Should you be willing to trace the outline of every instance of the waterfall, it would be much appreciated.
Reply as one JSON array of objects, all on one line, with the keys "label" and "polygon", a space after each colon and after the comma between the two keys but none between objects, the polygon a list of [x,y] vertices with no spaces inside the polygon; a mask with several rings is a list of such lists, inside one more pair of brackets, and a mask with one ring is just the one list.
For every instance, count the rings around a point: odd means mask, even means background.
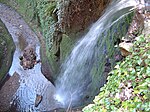
[{"label": "waterfall", "polygon": [[93,24],[86,35],[81,38],[76,44],[71,53],[62,65],[61,68],[60,74],[58,78],[55,83],[56,87],[56,92],[55,99],[62,103],[64,107],[68,107],[70,105],[74,106],[78,103],[80,103],[83,98],[88,90],[93,76],[92,68],[97,60],[97,52],[103,53],[99,55],[104,55],[104,51],[98,51],[97,48],[97,42],[100,41],[101,45],[98,47],[101,48],[103,44],[106,40],[105,38],[102,38],[102,33],[108,29],[121,18],[126,15],[132,10],[136,7],[133,7],[137,4],[137,0],[113,0],[104,13],[99,19],[96,23]]}]

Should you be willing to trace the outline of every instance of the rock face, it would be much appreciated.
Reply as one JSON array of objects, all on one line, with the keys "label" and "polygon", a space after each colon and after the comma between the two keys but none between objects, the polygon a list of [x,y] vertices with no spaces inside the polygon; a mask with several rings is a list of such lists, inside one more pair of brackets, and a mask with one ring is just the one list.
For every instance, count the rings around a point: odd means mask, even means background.
[{"label": "rock face", "polygon": [[[1,0],[1,2],[3,2],[13,7],[19,12],[32,28],[35,28],[35,25],[39,26],[43,29],[38,28],[42,31],[42,35],[44,36],[43,40],[45,41],[46,46],[43,51],[47,53],[41,53],[42,57],[42,71],[46,73],[46,78],[50,74],[45,72],[45,71],[49,71],[53,73],[52,79],[56,79],[58,71],[61,64],[66,58],[70,52],[73,47],[75,43],[86,31],[90,25],[96,21],[100,16],[104,10],[111,0],[64,0],[55,1],[44,0],[46,1],[38,0],[31,0],[33,1],[22,0],[21,2],[17,0]],[[49,63],[50,67],[47,67]],[[37,28],[35,30],[38,31]]]},{"label": "rock face", "polygon": [[[64,0],[55,1],[44,0],[46,1],[38,0],[31,0],[33,1],[22,0],[22,3],[17,0],[13,0],[11,2],[7,2],[10,6],[12,2],[13,1],[13,5],[17,4],[16,5],[16,9],[32,27],[34,29],[33,24],[39,25],[41,28],[41,30],[38,26],[38,29],[40,29],[42,37],[41,40],[45,42],[43,46],[46,44],[46,47],[43,47],[41,54],[42,58],[42,70],[46,77],[51,80],[55,80],[59,71],[61,65],[67,57],[71,51],[71,50],[79,38],[81,38],[83,34],[87,31],[89,26],[97,20],[102,14],[104,10],[108,5],[111,0]],[[120,25],[119,27],[121,27],[124,33],[123,34],[126,32],[126,22],[120,23],[124,25],[123,28]],[[114,35],[114,32],[113,34],[111,33],[115,30],[109,30],[108,35],[109,36],[110,34]],[[108,37],[107,46],[109,47],[111,46],[109,42],[109,38]],[[123,36],[122,34],[120,35],[116,34],[114,38],[119,36]],[[33,19],[34,15],[36,17]],[[114,27],[110,29],[115,29]],[[35,31],[38,31],[36,28]],[[118,25],[114,26],[118,27]],[[5,3],[5,0],[1,0],[4,1]],[[121,29],[120,31],[117,32],[121,32]],[[127,21],[129,20],[124,20]]]},{"label": "rock face", "polygon": [[[93,0],[95,1],[89,0],[75,0],[67,1],[59,0],[61,1],[57,2],[57,5],[54,11],[53,12],[52,17],[53,19],[55,14],[55,20],[54,18],[55,24],[53,28],[53,26],[50,28],[54,30],[52,37],[54,39],[50,39],[54,42],[53,43],[51,47],[47,53],[47,55],[50,61],[49,62],[52,67],[53,65],[52,69],[55,74],[57,74],[59,70],[58,69],[63,61],[64,61],[70,52],[74,45],[77,40],[82,37],[83,34],[87,31],[89,26],[97,20],[103,12],[104,10],[111,0]],[[48,42],[51,40],[46,40],[46,44],[48,45]],[[55,80],[55,75],[54,78]]]},{"label": "rock face", "polygon": [[13,54],[13,53],[15,49],[15,47],[10,34],[8,32],[6,28],[2,22],[1,20],[0,23],[0,82],[1,80],[7,73],[11,65]]},{"label": "rock face", "polygon": [[[58,22],[61,27],[62,31],[68,35],[70,36],[74,35],[76,38],[77,34],[83,33],[89,26],[90,25],[98,19],[104,10],[111,0],[79,0],[73,0],[65,2],[62,0],[58,3],[60,4],[60,9],[58,9],[58,13],[60,13],[60,15],[58,19]],[[60,19],[62,20],[59,20]]]},{"label": "rock face", "polygon": [[[97,43],[96,50],[98,51],[96,55],[97,58],[94,60],[96,60],[93,65],[91,70],[91,74],[92,80],[89,85],[89,89],[86,95],[90,97],[88,99],[93,99],[97,93],[98,93],[100,88],[106,83],[107,77],[108,74],[111,69],[113,69],[113,67],[115,64],[117,60],[115,59],[118,57],[116,57],[119,53],[118,49],[117,49],[114,47],[121,38],[126,35],[126,34],[128,30],[129,25],[131,22],[133,14],[131,14],[122,18],[114,24],[107,30],[109,31],[104,32]],[[82,100],[86,102],[88,101],[87,99],[85,96],[85,99]]]}]

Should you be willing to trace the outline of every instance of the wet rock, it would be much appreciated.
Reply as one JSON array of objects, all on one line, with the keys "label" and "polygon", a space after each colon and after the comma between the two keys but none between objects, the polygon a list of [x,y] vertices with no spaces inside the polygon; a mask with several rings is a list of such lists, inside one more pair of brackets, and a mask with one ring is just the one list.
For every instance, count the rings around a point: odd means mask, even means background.
[{"label": "wet rock", "polygon": [[[59,0],[56,4],[59,4],[57,8],[56,6],[52,14],[53,21],[48,21],[49,23],[52,22],[51,23],[48,27],[48,29],[50,25],[51,33],[52,36],[46,37],[48,35],[43,32],[43,33],[46,38],[45,37],[46,47],[50,49],[46,49],[46,55],[48,59],[50,65],[52,69],[53,75],[53,79],[55,79],[59,76],[55,75],[58,74],[59,69],[57,68],[60,68],[61,64],[68,55],[73,47],[77,39],[81,38],[82,36],[91,24],[95,22],[100,16],[103,12],[104,10],[111,0],[93,0],[95,1],[89,0],[74,0],[68,1],[70,0],[64,1]],[[44,18],[40,18],[42,22]],[[44,24],[43,28],[46,28]],[[55,21],[55,25],[54,23]]]},{"label": "wet rock", "polygon": [[31,69],[35,66],[34,65],[40,62],[40,60],[36,60],[36,55],[35,50],[31,47],[27,47],[23,52],[23,56],[21,56],[19,57],[21,61],[20,64],[20,66],[21,64],[23,68],[26,69]]},{"label": "wet rock", "polygon": [[35,107],[39,107],[38,106],[41,102],[43,97],[40,95],[36,94]]}]

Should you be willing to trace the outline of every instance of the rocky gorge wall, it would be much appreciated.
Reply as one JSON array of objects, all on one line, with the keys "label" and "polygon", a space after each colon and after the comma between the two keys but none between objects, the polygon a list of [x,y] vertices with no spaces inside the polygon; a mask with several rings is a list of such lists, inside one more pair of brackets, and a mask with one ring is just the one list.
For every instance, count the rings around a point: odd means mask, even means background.
[{"label": "rocky gorge wall", "polygon": [[[42,70],[47,78],[50,79],[54,80],[57,78],[57,74],[59,73],[60,66],[67,57],[71,51],[71,50],[77,41],[87,32],[90,25],[96,21],[100,16],[103,12],[104,10],[111,0],[93,0],[95,1],[89,0],[67,0],[65,1],[61,0],[57,1],[57,0],[52,1],[46,0],[0,0],[0,2],[2,2],[15,8],[22,16],[25,20],[37,34],[41,42],[41,49],[42,63],[43,65]],[[123,23],[118,23],[114,28],[119,26],[120,25],[124,24],[123,29],[123,33],[121,29],[116,33],[113,28],[110,29],[107,36],[111,35],[115,40],[115,37],[119,38],[126,32],[128,24],[130,23],[131,17],[125,17],[129,19],[125,19]],[[111,48],[113,45],[110,44],[110,38],[106,37],[104,38],[108,38],[106,47]],[[108,55],[111,57],[113,53],[113,49],[112,51],[111,49]],[[95,73],[93,69],[94,74],[96,74],[92,77],[96,77],[97,75],[101,70],[100,71]],[[101,62],[101,58],[99,59],[98,59],[97,63]],[[105,69],[101,67],[100,67],[98,68]],[[95,65],[98,66],[98,64]]]},{"label": "rocky gorge wall", "polygon": [[[45,39],[47,52],[46,52],[49,62],[52,67],[53,73],[56,74],[60,71],[59,70],[61,64],[67,57],[75,43],[78,39],[82,37],[82,36],[88,29],[88,27],[98,19],[110,1],[111,0],[98,0],[94,1],[90,0],[70,0],[62,1],[64,0],[60,0],[56,2],[40,2],[39,6],[37,7],[41,10],[39,16],[40,20],[44,21],[46,19],[48,22],[41,23],[42,28],[45,35]],[[50,26],[50,31],[47,32],[47,30]],[[43,13],[44,10],[46,10],[46,13]],[[44,28],[47,26],[47,29]],[[42,4],[46,3],[45,4],[45,5]]]},{"label": "rocky gorge wall", "polygon": [[93,66],[90,74],[92,79],[89,87],[89,92],[87,92],[87,97],[88,95],[89,94],[94,96],[89,96],[89,98],[94,98],[96,93],[98,93],[100,88],[106,83],[108,74],[114,67],[115,63],[119,61],[121,58],[120,51],[118,47],[114,47],[121,41],[122,37],[125,37],[131,22],[132,22],[133,13],[130,13],[130,14],[122,18],[110,27],[107,31],[103,32],[102,36],[100,37],[97,43],[97,45],[95,49],[98,51],[96,55],[97,59],[97,60],[94,61],[94,66]]},{"label": "rocky gorge wall", "polygon": [[7,73],[11,65],[14,51],[15,50],[15,46],[12,40],[11,36],[8,32],[5,26],[2,22],[0,19],[0,82],[3,77],[4,79],[4,77]]},{"label": "rocky gorge wall", "polygon": [[93,0],[95,1],[89,0],[57,0],[5,0],[0,0],[0,2],[5,3],[11,6],[17,10],[22,16],[32,29],[38,34],[42,35],[42,37],[38,37],[41,39],[39,40],[44,40],[42,44],[42,61],[43,66],[42,70],[48,78],[53,77],[53,79],[56,79],[57,75],[54,75],[59,72],[59,68],[61,64],[66,58],[70,52],[75,43],[88,29],[88,27],[98,19],[104,10],[111,0]]},{"label": "rocky gorge wall", "polygon": [[[24,18],[37,34],[39,34],[39,38],[41,41],[42,53],[42,63],[44,67],[41,71],[46,71],[47,73],[44,72],[47,78],[54,80],[57,78],[57,73],[59,72],[59,68],[62,63],[64,60],[68,55],[75,44],[81,35],[83,35],[88,29],[87,27],[95,21],[96,20],[92,19],[88,21],[90,23],[85,24],[87,22],[83,22],[84,20],[73,22],[77,19],[70,21],[72,20],[66,20],[64,19],[69,19],[65,15],[65,5],[60,3],[62,2],[60,0],[59,2],[53,1],[45,1],[47,0],[41,1],[26,1],[20,0],[20,1],[11,0],[11,2],[13,1],[17,3],[16,10],[20,13],[21,13]],[[117,50],[114,46],[121,37],[125,36],[126,33],[128,29],[129,24],[131,23],[132,17],[132,12],[131,15],[126,16],[112,26],[100,36],[96,46],[95,47],[96,50],[95,55],[96,57],[90,73],[90,78],[91,82],[89,84],[88,88],[89,88],[88,92],[84,95],[83,101],[89,99],[93,98],[95,94],[100,91],[99,90],[100,86],[103,86],[105,79],[106,81],[107,74],[115,62],[115,54]],[[80,14],[80,13],[75,12],[75,16],[70,16],[73,14],[68,11],[68,15],[69,15],[71,19],[79,17]],[[69,5],[67,4],[66,6],[69,11],[70,8],[70,11],[74,11],[73,9],[75,8],[73,4]],[[83,24],[85,25],[81,25],[81,26],[86,28],[80,28],[78,24]],[[82,15],[84,12],[81,11],[81,16],[80,17],[85,16],[87,15],[85,14],[86,15]],[[80,3],[76,5],[82,9],[82,7],[78,6]],[[28,10],[27,10],[30,6],[32,8]],[[78,1],[76,2],[80,2],[82,1]],[[24,2],[24,6],[22,5]],[[85,19],[84,17],[81,19]],[[113,19],[115,20],[117,17]],[[68,22],[68,25],[67,23],[63,22]],[[10,5],[9,1],[8,4]],[[83,5],[82,2],[81,5]]]}]

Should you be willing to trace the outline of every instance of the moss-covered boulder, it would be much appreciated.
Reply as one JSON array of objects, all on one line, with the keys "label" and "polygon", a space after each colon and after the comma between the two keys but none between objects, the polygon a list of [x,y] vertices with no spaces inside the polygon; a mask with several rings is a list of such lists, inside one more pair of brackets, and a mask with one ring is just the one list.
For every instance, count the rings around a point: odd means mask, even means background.
[{"label": "moss-covered boulder", "polygon": [[11,65],[14,51],[15,50],[15,46],[11,37],[11,36],[7,30],[5,26],[0,19],[0,80],[6,75]]}]

